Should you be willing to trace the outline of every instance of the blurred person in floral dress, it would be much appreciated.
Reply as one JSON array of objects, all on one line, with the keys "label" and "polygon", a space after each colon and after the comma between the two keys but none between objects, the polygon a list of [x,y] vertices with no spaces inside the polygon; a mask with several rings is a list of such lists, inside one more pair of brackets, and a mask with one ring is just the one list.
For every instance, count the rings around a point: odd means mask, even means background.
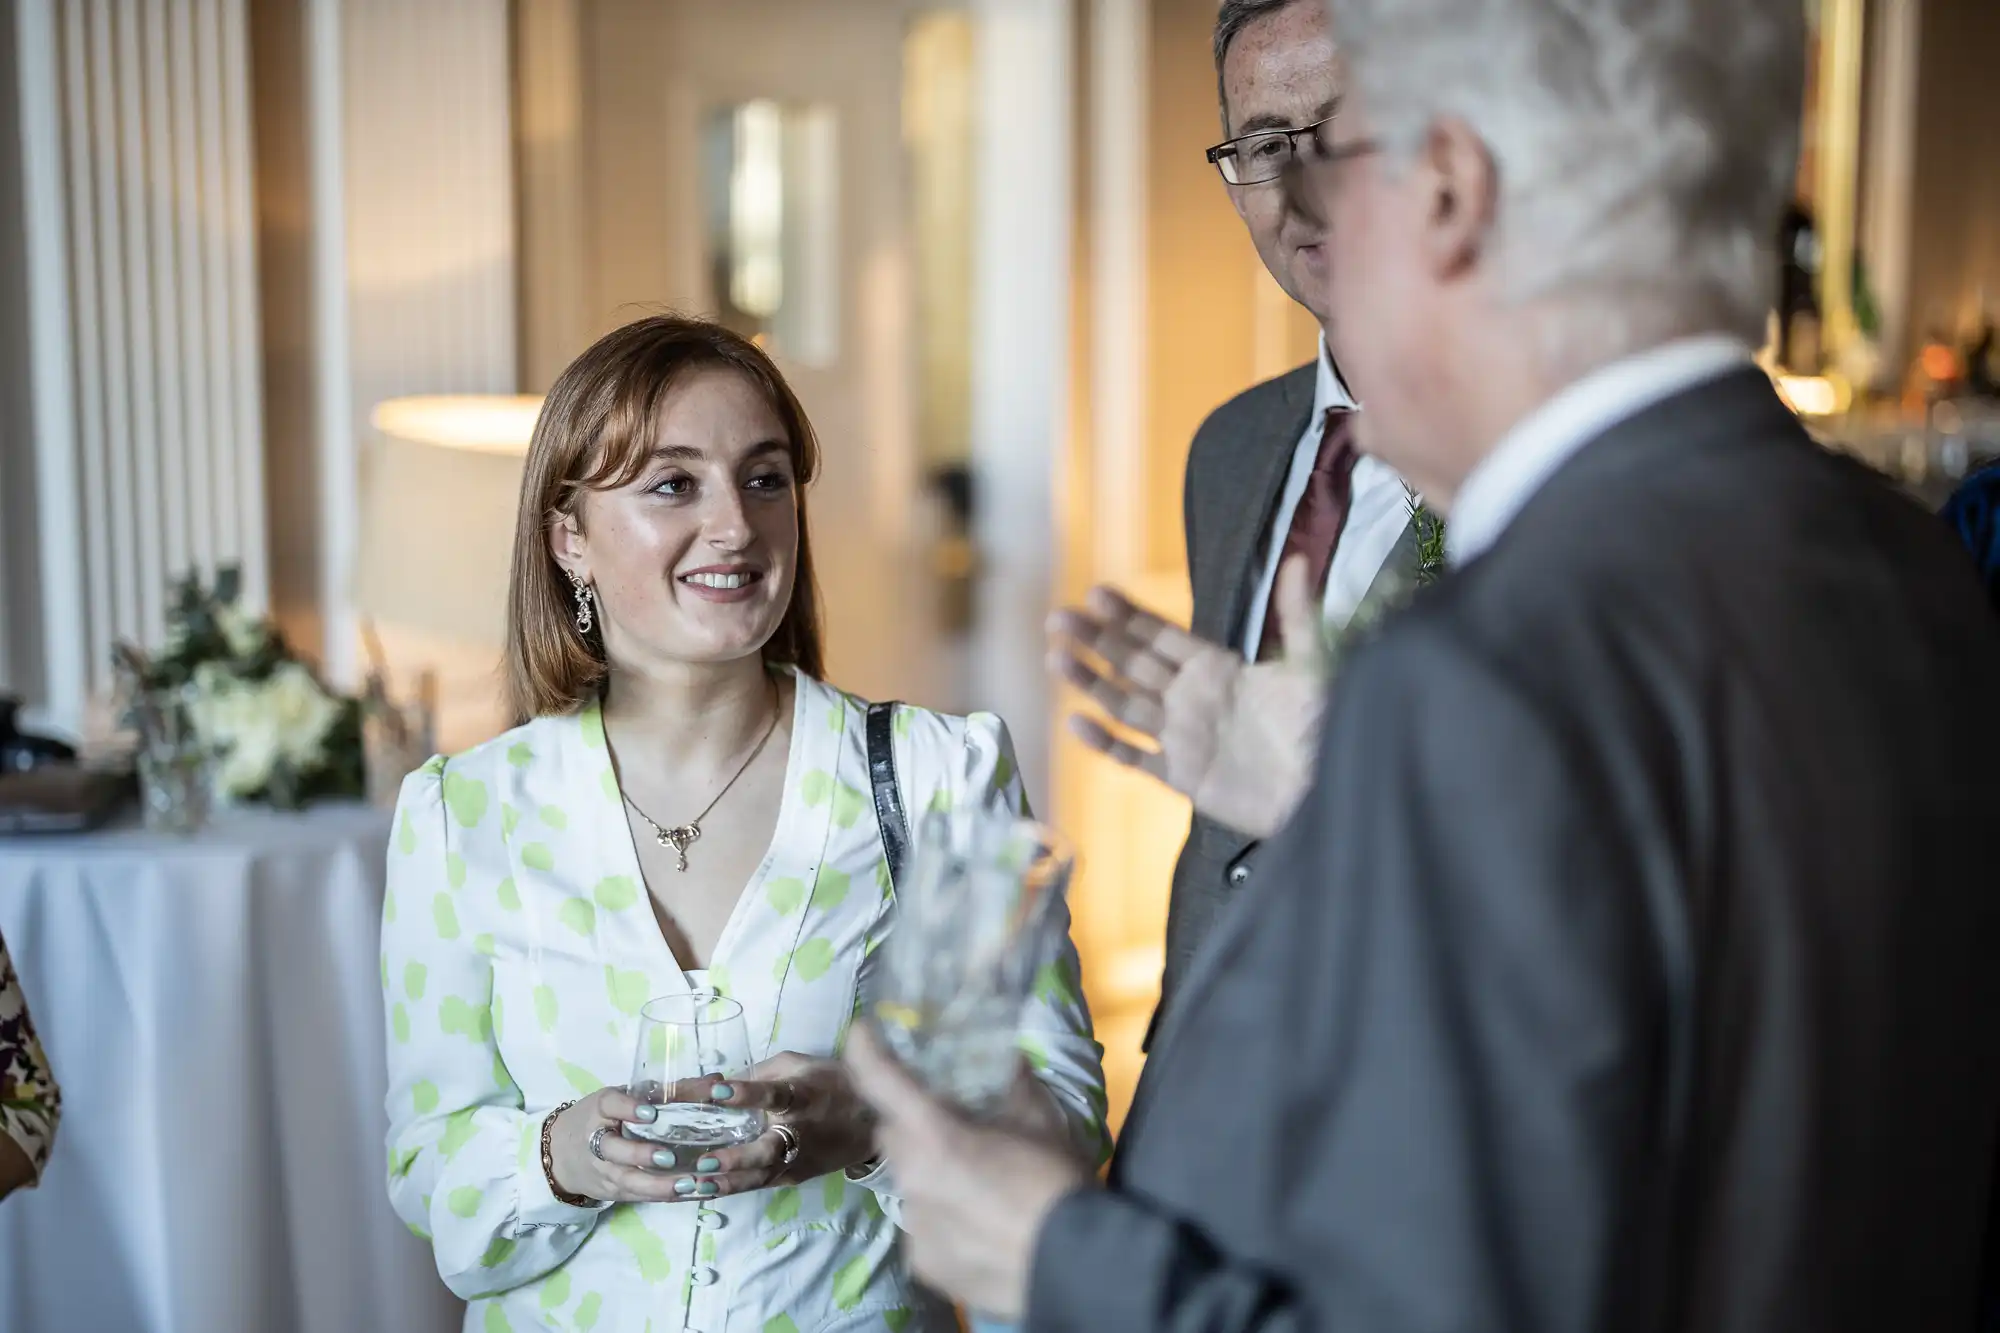
[{"label": "blurred person in floral dress", "polygon": [[0,938],[0,1200],[18,1189],[37,1185],[50,1155],[60,1113],[60,1093],[33,1027],[26,1000],[4,942]]}]

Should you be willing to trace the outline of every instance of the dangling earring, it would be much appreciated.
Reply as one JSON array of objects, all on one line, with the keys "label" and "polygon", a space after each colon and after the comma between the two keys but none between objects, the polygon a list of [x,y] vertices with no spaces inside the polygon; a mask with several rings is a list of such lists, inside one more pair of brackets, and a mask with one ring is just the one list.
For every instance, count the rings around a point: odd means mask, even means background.
[{"label": "dangling earring", "polygon": [[573,571],[567,571],[573,585],[576,607],[574,622],[577,633],[586,637],[594,626],[594,614],[593,609],[594,593],[591,587],[580,575]]}]

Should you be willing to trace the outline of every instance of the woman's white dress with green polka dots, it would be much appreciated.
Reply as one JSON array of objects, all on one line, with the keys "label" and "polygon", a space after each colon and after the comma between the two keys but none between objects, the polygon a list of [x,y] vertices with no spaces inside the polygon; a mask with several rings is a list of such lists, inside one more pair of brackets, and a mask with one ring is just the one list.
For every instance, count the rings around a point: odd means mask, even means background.
[{"label": "woman's white dress with green polka dots", "polygon": [[[404,782],[389,863],[382,964],[389,1023],[388,1191],[410,1229],[429,1239],[445,1283],[471,1302],[466,1329],[762,1333],[879,1329],[900,1333],[951,1327],[909,1282],[898,1254],[897,1205],[887,1173],[852,1183],[842,1174],[708,1203],[575,1208],[553,1198],[539,1162],[539,1125],[553,1106],[629,1077],[641,1003],[687,986],[653,919],[595,707],[578,715],[538,719],[460,757],[434,760]],[[868,958],[890,928],[894,905],[873,810],[861,702],[799,677],[785,790],[772,847],[717,943],[709,978],[746,1008],[754,1053],[836,1054],[869,980]],[[995,716],[956,718],[903,708],[894,727],[897,768],[911,812],[962,801],[1025,810],[1007,731]],[[1022,1022],[1021,1046],[1086,1136],[1104,1143],[1101,1058],[1080,993],[1073,947],[1046,965]]]}]

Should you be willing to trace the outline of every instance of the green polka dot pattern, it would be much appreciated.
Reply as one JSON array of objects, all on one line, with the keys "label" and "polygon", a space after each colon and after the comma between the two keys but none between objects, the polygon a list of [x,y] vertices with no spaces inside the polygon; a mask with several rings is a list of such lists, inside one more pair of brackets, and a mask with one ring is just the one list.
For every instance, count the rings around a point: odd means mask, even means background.
[{"label": "green polka dot pattern", "polygon": [[[722,1327],[792,1333],[829,1328],[928,1333],[901,1259],[893,1199],[839,1172],[717,1203],[727,1225],[702,1226],[699,1207],[679,1203],[572,1210],[551,1195],[538,1158],[542,1122],[554,1108],[629,1077],[646,1000],[679,990],[681,969],[705,963],[707,986],[744,1004],[754,1059],[787,1050],[831,1058],[864,1005],[878,947],[894,941],[896,898],[875,824],[860,701],[804,680],[788,734],[787,781],[768,851],[702,960],[675,959],[653,913],[671,920],[676,884],[648,884],[638,862],[600,709],[539,719],[467,754],[434,762],[406,782],[389,840],[380,968],[391,1082],[387,1189],[407,1227],[433,1244],[449,1282],[471,1300],[471,1327],[509,1330]],[[906,809],[1026,806],[1005,729],[993,718],[952,719],[906,706],[892,726]],[[1105,1097],[1071,950],[1040,960],[1018,1041],[1031,1064],[1079,1118],[1101,1124]]]},{"label": "green polka dot pattern", "polygon": [[641,895],[637,879],[626,875],[615,875],[603,878],[597,884],[593,894],[596,904],[607,911],[623,911],[637,904]]},{"label": "green polka dot pattern", "polygon": [[486,812],[488,801],[487,785],[476,779],[447,771],[443,779],[443,789],[446,805],[458,825],[466,830],[476,828]]},{"label": "green polka dot pattern", "polygon": [[589,937],[595,929],[596,919],[595,908],[590,901],[580,897],[568,899],[558,909],[558,920],[578,935]]}]

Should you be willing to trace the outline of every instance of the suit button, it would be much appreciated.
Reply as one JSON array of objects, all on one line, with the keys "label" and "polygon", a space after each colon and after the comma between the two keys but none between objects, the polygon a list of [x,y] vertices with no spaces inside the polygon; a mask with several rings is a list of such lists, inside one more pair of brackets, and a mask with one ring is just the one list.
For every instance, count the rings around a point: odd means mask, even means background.
[{"label": "suit button", "polygon": [[1240,886],[1246,882],[1250,875],[1250,868],[1246,865],[1239,864],[1231,867],[1228,873],[1228,882],[1233,886]]}]

